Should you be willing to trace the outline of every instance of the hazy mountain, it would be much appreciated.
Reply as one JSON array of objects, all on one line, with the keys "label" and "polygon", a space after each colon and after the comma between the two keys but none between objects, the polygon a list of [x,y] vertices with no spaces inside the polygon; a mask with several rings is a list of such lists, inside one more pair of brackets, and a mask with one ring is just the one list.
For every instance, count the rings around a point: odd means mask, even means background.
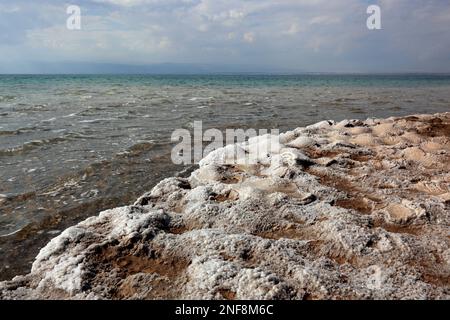
[{"label": "hazy mountain", "polygon": [[116,64],[112,63],[68,62],[52,63],[32,62],[34,63],[25,64],[19,69],[15,68],[14,72],[9,71],[7,65],[0,66],[0,73],[16,73],[49,74],[199,74],[222,73],[294,73],[302,72],[302,70],[290,70],[266,66],[248,65],[234,65],[200,64],[174,63],[167,63],[143,65]]}]

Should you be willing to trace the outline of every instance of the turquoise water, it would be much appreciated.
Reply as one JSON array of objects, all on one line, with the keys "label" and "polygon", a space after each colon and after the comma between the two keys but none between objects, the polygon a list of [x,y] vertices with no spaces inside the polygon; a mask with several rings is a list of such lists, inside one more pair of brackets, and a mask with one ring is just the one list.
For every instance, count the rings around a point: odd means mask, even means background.
[{"label": "turquoise water", "polygon": [[308,74],[303,75],[0,75],[0,85],[5,87],[18,85],[25,86],[29,88],[42,86],[75,84],[92,85],[104,84],[109,85],[137,85],[160,86],[241,86],[249,87],[258,86],[297,86],[301,87],[308,86],[336,86],[340,87],[351,86],[361,87],[382,86],[388,87],[435,86],[450,85],[450,75],[427,74],[410,74],[370,75]]},{"label": "turquoise water", "polygon": [[0,280],[27,271],[40,246],[66,227],[108,208],[128,204],[163,178],[177,173],[186,168],[171,164],[170,157],[171,146],[170,135],[175,129],[192,127],[193,121],[203,121],[203,128],[235,128],[276,129],[283,131],[327,119],[383,117],[450,111],[450,75],[160,75],[0,75]]}]

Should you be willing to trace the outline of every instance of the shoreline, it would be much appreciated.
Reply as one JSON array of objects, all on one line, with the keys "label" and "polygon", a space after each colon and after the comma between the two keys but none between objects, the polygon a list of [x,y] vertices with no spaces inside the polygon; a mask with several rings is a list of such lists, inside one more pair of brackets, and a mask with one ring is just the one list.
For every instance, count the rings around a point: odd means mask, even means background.
[{"label": "shoreline", "polygon": [[[214,151],[202,160],[199,168],[188,178],[167,178],[137,200],[134,205],[108,210],[67,229],[47,244],[37,256],[30,274],[0,283],[0,299],[341,299],[450,299],[450,239],[448,233],[450,218],[450,113],[381,119],[326,121],[280,134],[280,146],[267,158],[259,160],[259,165],[247,166],[218,162],[225,148]],[[244,147],[251,155],[257,145],[267,143],[267,136],[254,138]]]},{"label": "shoreline", "polygon": [[358,77],[337,75],[332,77],[310,76],[283,77],[266,75],[251,79],[245,76],[223,77],[132,76],[126,77],[100,76],[80,78],[72,76],[5,77],[0,93],[0,152],[1,156],[0,175],[0,281],[10,280],[15,275],[29,273],[33,262],[40,249],[61,231],[107,209],[128,205],[162,179],[175,175],[179,169],[170,161],[171,133],[178,128],[191,129],[194,120],[202,120],[205,130],[211,128],[278,129],[282,132],[327,119],[364,119],[371,117],[405,116],[414,113],[436,113],[449,111],[450,91],[450,78],[410,76],[382,77],[374,76]]}]

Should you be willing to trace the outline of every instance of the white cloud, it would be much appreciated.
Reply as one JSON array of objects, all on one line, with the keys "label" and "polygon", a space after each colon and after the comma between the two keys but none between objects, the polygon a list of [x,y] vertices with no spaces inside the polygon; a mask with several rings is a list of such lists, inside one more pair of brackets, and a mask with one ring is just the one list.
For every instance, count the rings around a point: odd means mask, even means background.
[{"label": "white cloud", "polygon": [[99,16],[83,17],[82,29],[78,31],[73,31],[69,30],[64,26],[57,26],[41,29],[29,30],[27,33],[27,39],[26,46],[41,53],[44,52],[60,59],[69,60],[84,60],[93,59],[97,61],[103,60],[117,62],[121,62],[126,54],[130,58],[130,52],[133,58],[131,62],[145,62],[149,55],[156,59],[167,57],[173,44],[171,40],[164,32],[162,28],[156,25],[150,25],[146,28],[140,29],[124,30],[120,29],[110,28],[110,19]]}]

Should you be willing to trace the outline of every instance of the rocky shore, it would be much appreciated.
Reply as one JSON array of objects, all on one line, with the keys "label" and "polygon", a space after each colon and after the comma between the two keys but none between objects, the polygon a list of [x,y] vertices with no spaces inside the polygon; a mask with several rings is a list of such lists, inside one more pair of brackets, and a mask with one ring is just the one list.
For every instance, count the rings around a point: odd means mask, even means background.
[{"label": "rocky shore", "polygon": [[[0,299],[450,299],[450,113],[383,119],[327,121],[281,134],[278,140],[269,135],[250,139],[247,144],[228,146],[213,152],[201,161],[200,166],[189,178],[170,178],[162,181],[133,205],[109,210],[67,229],[43,248],[36,258],[30,274],[0,283]],[[257,164],[245,165],[224,157],[230,149],[235,150],[242,148],[246,156],[257,158]],[[261,156],[256,153],[257,147],[271,141],[272,153]]]}]

